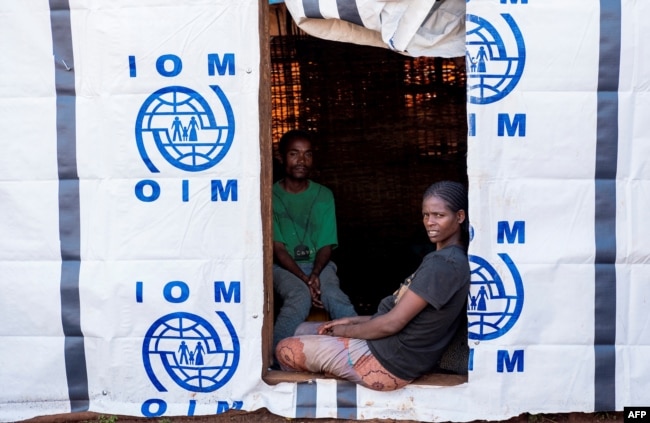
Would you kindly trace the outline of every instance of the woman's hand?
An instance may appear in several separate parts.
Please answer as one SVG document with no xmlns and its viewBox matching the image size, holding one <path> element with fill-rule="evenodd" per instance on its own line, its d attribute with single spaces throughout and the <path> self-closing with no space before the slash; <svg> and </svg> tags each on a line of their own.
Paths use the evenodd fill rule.
<svg viewBox="0 0 650 423">
<path fill-rule="evenodd" d="M 427 302 L 409 289 L 407 289 L 399 302 L 388 313 L 374 317 L 368 316 L 362 316 L 339 319 L 325 323 L 319 327 L 318 333 L 324 335 L 336 336 L 363 339 L 378 339 L 398 333 L 420 312 L 427 306 Z"/>
<path fill-rule="evenodd" d="M 318 334 L 323 335 L 331 335 L 332 333 L 332 328 L 338 325 L 341 325 L 350 324 L 350 318 L 340 318 L 342 319 L 338 319 L 331 321 L 329 321 L 324 323 L 318 327 Z"/>
<path fill-rule="evenodd" d="M 334 320 L 330 321 L 324 323 L 318 327 L 318 334 L 322 335 L 326 335 L 335 336 L 335 329 L 338 333 L 338 329 L 343 329 L 339 326 L 346 326 L 358 324 L 366 321 L 370 320 L 371 316 L 356 316 L 352 317 L 347 317 Z"/>
<path fill-rule="evenodd" d="M 347 337 L 347 331 L 349 328 L 354 326 L 354 324 L 340 324 L 332 326 L 323 327 L 324 325 L 318 329 L 318 335 L 325 335 L 339 337 Z"/>
</svg>

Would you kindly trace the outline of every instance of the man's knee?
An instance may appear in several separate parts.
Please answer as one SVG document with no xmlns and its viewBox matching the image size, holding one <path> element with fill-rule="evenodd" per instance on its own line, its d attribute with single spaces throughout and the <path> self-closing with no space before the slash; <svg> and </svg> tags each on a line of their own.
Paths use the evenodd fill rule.
<svg viewBox="0 0 650 423">
<path fill-rule="evenodd" d="M 333 269 L 327 267 L 321 273 L 319 277 L 321 285 L 321 290 L 335 289 L 339 289 L 339 279 L 336 273 Z"/>
<path fill-rule="evenodd" d="M 308 287 L 304 284 L 294 286 L 289 289 L 286 289 L 278 293 L 283 299 L 285 301 L 304 301 L 311 302 L 311 295 Z"/>
<path fill-rule="evenodd" d="M 310 296 L 309 288 L 301 279 L 287 271 L 283 270 L 278 272 L 274 271 L 273 283 L 274 285 L 274 291 L 283 298 L 289 298 L 293 296 Z"/>
<path fill-rule="evenodd" d="M 304 290 L 298 289 L 285 291 L 285 295 L 280 295 L 280 311 L 288 312 L 303 320 L 308 316 L 312 305 L 311 295 L 308 289 Z"/>
</svg>

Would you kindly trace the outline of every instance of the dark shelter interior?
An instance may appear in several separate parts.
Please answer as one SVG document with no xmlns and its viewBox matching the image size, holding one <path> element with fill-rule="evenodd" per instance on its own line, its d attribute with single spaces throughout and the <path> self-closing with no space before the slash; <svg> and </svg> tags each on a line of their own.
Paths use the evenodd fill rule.
<svg viewBox="0 0 650 423">
<path fill-rule="evenodd" d="M 421 219 L 421 201 L 423 192 L 431 183 L 445 179 L 467 183 L 466 162 L 467 138 L 465 59 L 413 58 L 386 49 L 318 39 L 305 34 L 295 26 L 283 6 L 271 8 L 271 84 L 273 151 L 277 156 L 277 143 L 284 132 L 290 129 L 310 130 L 316 134 L 314 169 L 312 179 L 327 186 L 333 191 L 336 203 L 339 245 L 332 256 L 337 265 L 342 288 L 349 295 L 359 314 L 373 314 L 381 298 L 393 292 L 402 280 L 415 270 L 424 255 L 434 248 L 426 236 Z M 274 180 L 281 176 L 274 173 Z"/>
</svg>

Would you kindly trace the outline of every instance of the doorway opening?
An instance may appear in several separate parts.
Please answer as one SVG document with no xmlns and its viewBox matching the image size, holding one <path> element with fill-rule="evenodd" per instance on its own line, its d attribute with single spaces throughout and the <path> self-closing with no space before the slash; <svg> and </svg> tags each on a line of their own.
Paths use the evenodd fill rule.
<svg viewBox="0 0 650 423">
<path fill-rule="evenodd" d="M 335 196 L 339 244 L 333 253 L 343 291 L 349 296 L 359 314 L 374 314 L 380 300 L 394 291 L 401 281 L 414 271 L 424 255 L 433 249 L 421 224 L 421 200 L 424 190 L 434 182 L 445 179 L 467 183 L 466 153 L 467 147 L 466 81 L 464 60 L 425 57 L 413 58 L 386 49 L 318 39 L 303 33 L 293 22 L 284 5 L 270 6 L 271 126 L 273 153 L 277 158 L 277 144 L 282 134 L 290 129 L 310 130 L 316 134 L 313 179 L 331 189 Z"/>
</svg>

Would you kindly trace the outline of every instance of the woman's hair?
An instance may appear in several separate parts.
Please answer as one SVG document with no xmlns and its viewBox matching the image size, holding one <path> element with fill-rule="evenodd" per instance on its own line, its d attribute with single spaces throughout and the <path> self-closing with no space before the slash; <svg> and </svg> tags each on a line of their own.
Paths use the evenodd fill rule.
<svg viewBox="0 0 650 423">
<path fill-rule="evenodd" d="M 450 181 L 440 181 L 433 184 L 426 189 L 423 196 L 423 201 L 431 197 L 436 197 L 442 199 L 450 210 L 455 213 L 461 210 L 465 210 L 465 219 L 461 225 L 461 239 L 466 250 L 469 244 L 469 226 L 468 203 L 468 196 L 464 185 L 458 182 Z"/>
</svg>

